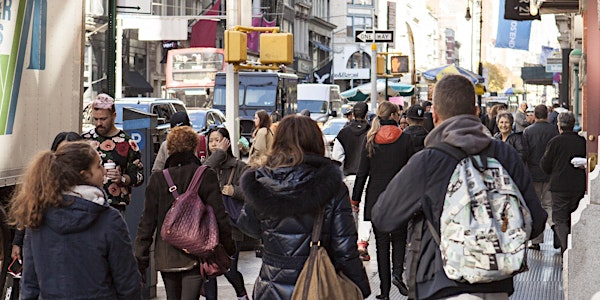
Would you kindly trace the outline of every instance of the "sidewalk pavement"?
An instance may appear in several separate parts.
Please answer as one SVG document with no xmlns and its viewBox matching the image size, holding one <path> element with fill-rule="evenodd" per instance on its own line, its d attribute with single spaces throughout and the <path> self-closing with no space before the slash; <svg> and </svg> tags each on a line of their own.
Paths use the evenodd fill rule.
<svg viewBox="0 0 600 300">
<path fill-rule="evenodd" d="M 559 249 L 554 249 L 552 245 L 553 234 L 549 227 L 545 231 L 545 241 L 541 246 L 541 251 L 528 250 L 528 259 L 529 271 L 518 275 L 514 278 L 515 292 L 509 299 L 514 300 L 560 300 L 564 299 L 562 279 L 562 257 Z M 254 251 L 242 251 L 240 257 L 238 269 L 243 274 L 247 292 L 251 297 L 254 282 L 258 275 L 261 264 L 261 259 L 255 257 Z M 370 261 L 364 263 L 371 286 L 372 294 L 366 299 L 376 300 L 375 296 L 379 294 L 379 284 L 374 237 L 372 236 L 369 247 Z M 218 279 L 218 287 L 219 299 L 228 300 L 237 300 L 233 286 L 221 275 Z M 157 299 L 166 299 L 162 277 L 158 274 Z M 396 287 L 392 285 L 390 299 L 404 300 L 408 298 L 401 295 Z"/>
</svg>

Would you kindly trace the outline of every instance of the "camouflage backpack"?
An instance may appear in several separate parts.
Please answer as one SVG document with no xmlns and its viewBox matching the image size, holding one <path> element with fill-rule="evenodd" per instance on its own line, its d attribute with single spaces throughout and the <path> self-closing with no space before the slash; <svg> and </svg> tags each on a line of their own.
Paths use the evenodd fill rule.
<svg viewBox="0 0 600 300">
<path fill-rule="evenodd" d="M 493 143 L 491 147 L 491 155 L 485 155 L 485 151 L 477 155 L 469 155 L 460 149 L 444 143 L 431 147 L 457 159 L 458 163 L 450 179 L 440 220 L 440 234 L 438 235 L 430 222 L 426 222 L 441 252 L 444 270 L 448 278 L 458 281 L 473 283 L 483 283 L 501 280 L 527 270 L 526 257 L 527 242 L 531 234 L 531 216 L 523 197 L 507 170 L 493 156 Z"/>
</svg>

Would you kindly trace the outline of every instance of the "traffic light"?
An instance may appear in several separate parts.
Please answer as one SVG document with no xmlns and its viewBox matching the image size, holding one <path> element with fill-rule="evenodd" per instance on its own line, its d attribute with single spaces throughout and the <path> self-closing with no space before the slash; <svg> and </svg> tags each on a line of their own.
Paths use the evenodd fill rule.
<svg viewBox="0 0 600 300">
<path fill-rule="evenodd" d="M 228 63 L 239 63 L 246 62 L 247 58 L 247 37 L 246 33 L 239 31 L 230 30 L 226 30 L 224 35 L 225 45 L 225 61 Z"/>
<path fill-rule="evenodd" d="M 262 33 L 260 36 L 260 64 L 291 64 L 293 61 L 293 35 L 290 33 Z"/>
<path fill-rule="evenodd" d="M 376 60 L 376 64 L 377 74 L 380 75 L 386 74 L 385 57 L 386 56 L 381 55 L 377 55 Z"/>
</svg>

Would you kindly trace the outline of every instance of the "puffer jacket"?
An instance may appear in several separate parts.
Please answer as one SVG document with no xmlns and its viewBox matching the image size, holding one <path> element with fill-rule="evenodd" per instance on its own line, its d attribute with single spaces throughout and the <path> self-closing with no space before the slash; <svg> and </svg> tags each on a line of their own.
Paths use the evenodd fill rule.
<svg viewBox="0 0 600 300">
<path fill-rule="evenodd" d="M 516 151 L 510 146 L 487 135 L 484 126 L 475 115 L 460 115 L 448 119 L 431 131 L 425 141 L 425 149 L 415 154 L 404 167 L 392 180 L 386 189 L 380 196 L 372 211 L 373 224 L 382 231 L 391 232 L 403 227 L 416 217 L 423 217 L 432 223 L 438 235 L 440 228 L 440 219 L 450 177 L 457 164 L 457 160 L 442 152 L 428 147 L 443 142 L 460 148 L 470 154 L 477 154 L 492 146 L 494 156 L 509 173 L 520 190 L 531 213 L 533 223 L 531 237 L 539 235 L 544 229 L 547 214 L 542 207 L 534 189 L 530 175 Z M 414 259 L 419 259 L 416 274 L 416 285 L 417 299 L 437 299 L 465 293 L 514 293 L 513 278 L 488 283 L 474 284 L 462 283 L 448 279 L 444 271 L 440 250 L 425 222 L 422 228 L 423 233 L 420 249 L 407 250 L 407 271 Z M 415 231 L 414 225 L 409 233 L 412 245 Z"/>
<path fill-rule="evenodd" d="M 191 270 L 197 263 L 197 257 L 187 253 L 169 244 L 162 239 L 160 232 L 166 214 L 174 202 L 174 198 L 169 191 L 169 187 L 162 172 L 157 172 L 152 174 L 145 192 L 144 208 L 138 228 L 135 244 L 135 254 L 140 268 L 144 269 L 149 266 L 150 258 L 150 247 L 156 235 L 154 253 L 157 271 L 173 272 Z M 199 189 L 198 194 L 204 202 L 212 207 L 219 227 L 219 241 L 230 255 L 235 252 L 235 246 L 231 238 L 231 230 L 229 218 L 224 208 L 217 177 L 213 169 L 208 168 L 204 173 Z M 186 191 L 196 170 L 200 166 L 200 162 L 193 152 L 187 153 L 176 153 L 169 156 L 165 166 L 168 170 L 180 194 Z"/>
<path fill-rule="evenodd" d="M 510 145 L 518 152 L 522 159 L 525 164 L 526 164 L 529 153 L 529 148 L 527 142 L 523 136 L 523 132 L 519 132 L 517 133 L 514 132 L 510 133 L 505 142 L 506 143 Z M 493 137 L 499 140 L 502 140 L 502 136 L 501 133 L 498 133 Z"/>
<path fill-rule="evenodd" d="M 421 151 L 424 147 L 424 141 L 428 133 L 428 132 L 423 126 L 417 125 L 412 125 L 404 129 L 403 133 L 409 135 L 411 138 L 414 147 L 416 152 Z"/>
<path fill-rule="evenodd" d="M 352 214 L 347 189 L 342 180 L 339 164 L 321 156 L 306 154 L 301 165 L 272 169 L 265 167 L 254 170 L 249 170 L 242 175 L 241 185 L 246 195 L 246 203 L 238 222 L 240 229 L 250 236 L 262 238 L 264 245 L 262 266 L 254 287 L 253 299 L 290 299 L 300 272 L 309 254 L 313 223 L 319 210 L 325 210 L 322 232 L 321 244 L 327 251 L 336 269 L 341 271 L 357 284 L 366 298 L 371 293 L 367 276 L 357 250 L 357 233 Z"/>
<path fill-rule="evenodd" d="M 136 265 L 126 224 L 118 211 L 108 205 L 104 191 L 97 187 L 80 185 L 63 194 L 64 206 L 46 208 L 41 226 L 35 229 L 28 228 L 25 235 L 23 256 L 24 266 L 21 282 L 21 299 L 125 299 L 141 299 L 141 276 Z"/>
<path fill-rule="evenodd" d="M 218 149 L 209 155 L 204 164 L 205 165 L 211 168 L 217 173 L 220 189 L 222 190 L 224 185 L 227 185 L 232 171 L 234 172 L 231 184 L 234 188 L 233 199 L 244 202 L 245 196 L 239 184 L 240 179 L 247 165 L 242 161 L 230 156 L 225 151 Z M 242 231 L 241 233 L 233 223 L 232 225 L 232 237 L 234 241 L 243 241 L 244 237 Z"/>
</svg>

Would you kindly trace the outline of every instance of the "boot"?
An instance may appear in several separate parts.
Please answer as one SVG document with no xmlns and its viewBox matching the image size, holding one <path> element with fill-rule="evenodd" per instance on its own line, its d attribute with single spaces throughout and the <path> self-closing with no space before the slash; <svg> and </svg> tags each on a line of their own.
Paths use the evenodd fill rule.
<svg viewBox="0 0 600 300">
<path fill-rule="evenodd" d="M 552 225 L 551 228 L 553 232 L 553 245 L 554 249 L 560 249 L 561 247 L 561 243 L 557 232 L 556 225 Z"/>
</svg>

